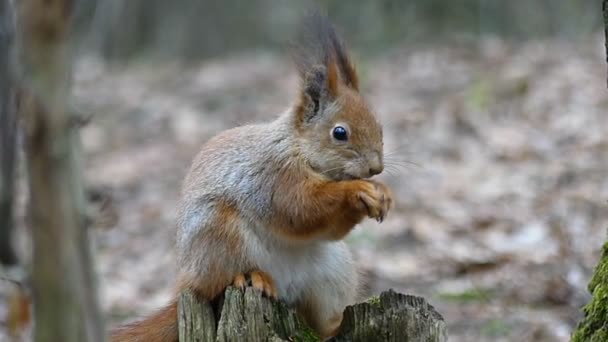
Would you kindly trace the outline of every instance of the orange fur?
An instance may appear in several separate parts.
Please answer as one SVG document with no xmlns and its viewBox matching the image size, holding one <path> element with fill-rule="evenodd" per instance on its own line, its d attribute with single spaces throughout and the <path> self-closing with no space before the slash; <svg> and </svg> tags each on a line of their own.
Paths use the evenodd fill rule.
<svg viewBox="0 0 608 342">
<path fill-rule="evenodd" d="M 347 79 L 344 83 L 355 91 L 359 91 L 359 81 L 355 66 L 354 65 L 349 59 L 348 59 L 343 62 L 343 72 L 346 76 L 344 77 Z"/>
<path fill-rule="evenodd" d="M 252 287 L 262 292 L 266 295 L 273 298 L 277 298 L 277 290 L 275 286 L 274 281 L 270 275 L 264 272 L 257 270 L 250 273 L 252 283 Z"/>
<path fill-rule="evenodd" d="M 233 283 L 233 286 L 242 290 L 244 290 L 245 289 L 247 285 L 247 281 L 244 274 L 242 273 L 240 273 L 235 276 L 232 285 Z"/>
<path fill-rule="evenodd" d="M 215 275 L 213 278 L 199 279 L 194 275 L 184 274 L 180 274 L 178 278 L 177 287 L 178 293 L 186 289 L 192 290 L 202 298 L 209 300 L 215 299 L 227 286 L 231 284 L 234 279 L 234 275 L 227 273 L 219 262 L 211 263 L 210 269 L 210 273 Z"/>
<path fill-rule="evenodd" d="M 258 270 L 254 270 L 249 273 L 249 276 L 251 280 L 251 286 L 256 289 L 263 293 L 269 297 L 276 299 L 278 294 L 274 281 L 270 275 L 262 271 Z M 247 285 L 246 274 L 240 273 L 235 276 L 232 285 L 243 290 L 244 290 Z"/>
<path fill-rule="evenodd" d="M 366 134 L 356 135 L 351 138 L 351 143 L 355 145 L 370 145 L 372 146 L 382 144 L 383 138 L 381 129 L 376 129 L 379 125 L 363 97 L 356 91 L 348 87 L 340 86 L 339 91 L 340 97 L 340 101 L 342 108 L 341 112 L 337 116 L 337 120 L 348 121 L 351 125 L 359 130 L 365 130 Z M 360 140 L 360 136 L 365 136 L 367 140 Z M 376 148 L 380 148 L 380 146 L 376 146 Z"/>
<path fill-rule="evenodd" d="M 300 302 L 297 307 L 297 311 L 304 319 L 307 324 L 320 334 L 321 338 L 326 338 L 330 337 L 335 336 L 338 331 L 343 318 L 343 312 L 337 312 L 325 322 L 320 322 L 317 312 L 318 308 L 316 308 L 314 304 L 310 302 Z"/>
<path fill-rule="evenodd" d="M 327 65 L 327 86 L 330 97 L 331 95 L 334 99 L 338 94 L 338 70 L 337 72 L 338 67 L 335 61 L 335 58 L 330 58 Z"/>
<path fill-rule="evenodd" d="M 217 213 L 214 217 L 215 221 L 214 228 L 204 230 L 198 237 L 199 239 L 209 241 L 217 244 L 221 243 L 226 245 L 227 249 L 235 253 L 242 250 L 243 242 L 239 230 L 239 218 L 237 210 L 231 205 L 223 201 L 219 201 L 216 208 Z M 228 273 L 223 264 L 224 255 L 219 255 L 210 262 L 211 273 L 215 277 L 206 279 L 199 279 L 194 275 L 181 274 L 179 290 L 188 289 L 193 290 L 203 298 L 210 300 L 215 298 L 229 285 L 234 281 L 234 274 Z"/>
<path fill-rule="evenodd" d="M 335 336 L 339 330 L 343 318 L 343 314 L 344 313 L 340 312 L 335 314 L 335 316 L 330 318 L 329 322 L 326 325 L 328 328 L 326 335 L 329 336 Z"/>
<path fill-rule="evenodd" d="M 203 232 L 200 236 L 200 238 L 210 241 L 220 241 L 227 243 L 227 247 L 231 250 L 237 251 L 242 249 L 243 242 L 240 234 L 238 225 L 240 220 L 238 211 L 234 206 L 224 201 L 218 201 L 216 207 L 217 213 L 215 217 L 215 225 L 219 229 L 210 229 Z"/>
<path fill-rule="evenodd" d="M 151 316 L 143 320 L 129 324 L 113 331 L 111 337 L 111 342 L 176 342 L 178 339 L 177 314 L 177 300 L 174 301 Z"/>
<path fill-rule="evenodd" d="M 313 174 L 306 176 L 300 175 L 284 174 L 277 186 L 278 188 L 299 190 L 285 192 L 277 191 L 274 198 L 277 208 L 282 208 L 282 212 L 277 212 L 272 227 L 277 234 L 290 239 L 305 240 L 321 237 L 337 240 L 343 238 L 357 224 L 367 216 L 382 218 L 391 206 L 392 196 L 389 190 L 382 184 L 365 180 L 356 180 L 335 182 L 325 180 Z"/>
</svg>

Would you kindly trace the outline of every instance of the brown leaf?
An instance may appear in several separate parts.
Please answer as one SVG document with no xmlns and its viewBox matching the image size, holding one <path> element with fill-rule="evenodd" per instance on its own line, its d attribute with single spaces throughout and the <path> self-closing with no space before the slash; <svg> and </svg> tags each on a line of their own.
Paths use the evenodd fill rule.
<svg viewBox="0 0 608 342">
<path fill-rule="evenodd" d="M 20 287 L 16 287 L 14 291 L 9 295 L 8 304 L 8 311 L 7 326 L 10 335 L 15 338 L 19 337 L 31 321 L 31 300 L 28 294 Z"/>
</svg>

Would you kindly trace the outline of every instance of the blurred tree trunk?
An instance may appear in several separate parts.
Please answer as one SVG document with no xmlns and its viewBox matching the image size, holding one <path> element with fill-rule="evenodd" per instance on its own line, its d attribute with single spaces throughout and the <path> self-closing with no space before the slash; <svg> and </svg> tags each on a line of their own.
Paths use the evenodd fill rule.
<svg viewBox="0 0 608 342">
<path fill-rule="evenodd" d="M 16 55 L 14 42 L 15 30 L 14 12 L 11 0 L 0 0 L 0 263 L 13 266 L 17 261 L 16 254 L 12 244 L 13 218 L 14 176 L 16 153 L 17 124 L 16 103 L 16 91 L 14 70 L 16 66 Z"/>
<path fill-rule="evenodd" d="M 135 53 L 144 49 L 149 41 L 154 28 L 153 21 L 155 17 L 153 14 L 158 0 L 105 0 L 97 2 L 94 19 L 91 25 L 93 29 L 92 35 L 93 44 L 100 50 L 101 54 L 105 59 L 110 61 L 132 57 Z"/>
<path fill-rule="evenodd" d="M 608 64 L 608 0 L 604 0 L 603 3 L 602 7 L 603 19 L 605 31 L 605 42 L 606 58 L 607 66 Z M 607 77 L 607 86 L 608 84 L 608 75 Z"/>
<path fill-rule="evenodd" d="M 572 342 L 599 342 L 608 341 L 608 240 L 603 247 L 601 258 L 595 270 L 592 278 L 588 286 L 588 289 L 592 295 L 591 301 L 583 308 L 584 316 L 574 332 L 572 338 Z M 608 0 L 603 0 L 603 16 L 605 31 L 606 60 L 608 65 Z"/>
<path fill-rule="evenodd" d="M 20 4 L 20 45 L 23 49 L 24 74 L 22 79 L 26 94 L 20 107 L 24 122 L 30 194 L 30 214 L 34 247 L 32 283 L 34 304 L 34 341 L 63 341 L 104 341 L 103 325 L 97 298 L 95 276 L 85 223 L 84 198 L 79 157 L 80 147 L 74 120 L 68 113 L 67 107 L 70 85 L 70 65 L 69 36 L 72 0 L 22 0 Z"/>
</svg>

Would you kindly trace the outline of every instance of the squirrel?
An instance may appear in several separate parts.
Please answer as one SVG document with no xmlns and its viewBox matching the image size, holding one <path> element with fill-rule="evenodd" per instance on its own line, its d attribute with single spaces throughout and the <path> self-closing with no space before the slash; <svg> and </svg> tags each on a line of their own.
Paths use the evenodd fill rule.
<svg viewBox="0 0 608 342">
<path fill-rule="evenodd" d="M 342 239 L 366 217 L 382 221 L 394 203 L 388 186 L 368 178 L 383 172 L 383 133 L 381 125 L 360 93 L 357 73 L 341 39 L 325 15 L 314 13 L 306 17 L 302 39 L 296 46 L 295 60 L 302 85 L 293 105 L 271 122 L 247 125 L 226 130 L 207 141 L 195 158 L 183 184 L 179 207 L 176 245 L 178 266 L 177 291 L 189 289 L 202 298 L 211 300 L 219 296 L 229 284 L 242 289 L 249 284 L 267 296 L 280 299 L 292 306 L 322 338 L 334 336 L 341 322 L 344 308 L 358 299 L 358 274 L 351 253 Z M 112 342 L 150 341 L 155 342 L 178 341 L 177 298 L 149 318 L 115 329 L 112 334 Z"/>
</svg>

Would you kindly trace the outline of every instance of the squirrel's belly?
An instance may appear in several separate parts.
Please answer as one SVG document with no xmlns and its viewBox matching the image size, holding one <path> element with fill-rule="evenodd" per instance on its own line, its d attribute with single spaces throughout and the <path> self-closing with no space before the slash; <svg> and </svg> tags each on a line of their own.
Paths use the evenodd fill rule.
<svg viewBox="0 0 608 342">
<path fill-rule="evenodd" d="M 269 274 L 273 279 L 277 288 L 279 297 L 289 303 L 293 303 L 303 296 L 305 291 L 312 291 L 319 286 L 336 277 L 341 278 L 356 277 L 351 254 L 344 242 L 338 241 L 334 242 L 320 242 L 303 246 L 288 246 L 276 244 L 257 249 L 257 255 L 251 255 L 259 269 Z"/>
</svg>

